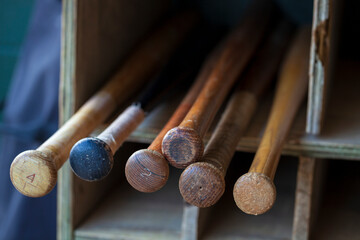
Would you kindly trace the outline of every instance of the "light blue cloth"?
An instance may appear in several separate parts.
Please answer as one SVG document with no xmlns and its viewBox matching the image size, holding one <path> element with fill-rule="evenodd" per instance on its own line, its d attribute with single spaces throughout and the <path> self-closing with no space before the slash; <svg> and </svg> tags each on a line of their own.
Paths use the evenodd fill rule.
<svg viewBox="0 0 360 240">
<path fill-rule="evenodd" d="M 27 35 L 13 77 L 4 108 L 3 123 L 0 129 L 1 133 L 0 160 L 0 240 L 56 239 L 56 188 L 48 196 L 35 199 L 23 196 L 11 184 L 9 173 L 10 165 L 15 156 L 24 150 L 35 149 L 56 130 L 58 121 L 58 93 L 60 58 L 61 7 L 61 1 L 55 0 L 37 0 L 33 12 Z"/>
</svg>

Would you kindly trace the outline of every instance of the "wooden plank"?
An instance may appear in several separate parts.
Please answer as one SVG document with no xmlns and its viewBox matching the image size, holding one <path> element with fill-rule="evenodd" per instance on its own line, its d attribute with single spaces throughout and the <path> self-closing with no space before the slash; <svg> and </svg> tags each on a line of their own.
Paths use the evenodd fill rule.
<svg viewBox="0 0 360 240">
<path fill-rule="evenodd" d="M 298 171 L 297 176 L 296 197 L 295 201 L 294 218 L 292 237 L 293 240 L 307 240 L 309 236 L 310 220 L 311 199 L 313 182 L 314 173 L 315 165 L 315 159 L 310 158 L 306 158 L 300 157 Z"/>
<path fill-rule="evenodd" d="M 310 64 L 309 92 L 308 96 L 309 108 L 308 106 L 307 125 L 306 131 L 311 134 L 316 134 L 320 133 L 322 117 L 323 115 L 323 107 L 325 99 L 326 75 L 329 53 L 329 41 L 330 33 L 329 35 L 330 1 L 328 0 L 314 0 L 314 7 L 313 18 L 311 47 Z"/>
<path fill-rule="evenodd" d="M 292 236 L 292 240 L 305 240 L 310 238 L 311 233 L 315 228 L 314 224 L 316 221 L 318 212 L 320 207 L 320 200 L 322 196 L 322 190 L 324 181 L 325 173 L 324 173 L 326 168 L 324 160 L 320 159 L 316 159 L 303 157 L 300 157 L 297 178 L 296 193 L 294 215 L 294 220 Z"/>
<path fill-rule="evenodd" d="M 210 215 L 212 208 L 199 208 L 195 206 L 193 206 L 185 202 L 184 201 L 183 210 L 182 224 L 181 231 L 181 240 L 196 240 L 201 238 L 201 236 L 206 229 L 207 220 L 211 217 Z"/>
<path fill-rule="evenodd" d="M 327 100 L 329 93 L 330 86 L 334 80 L 334 70 L 337 62 L 336 57 L 337 47 L 338 45 L 340 18 L 342 10 L 342 1 L 326 0 L 315 0 L 314 4 L 311 49 L 309 75 L 309 86 L 306 133 L 318 135 L 322 130 L 322 125 L 326 112 Z"/>
<path fill-rule="evenodd" d="M 76 100 L 75 105 L 76 109 L 87 99 L 117 70 L 120 63 L 125 59 L 127 54 L 136 46 L 139 41 L 143 39 L 150 29 L 155 27 L 156 23 L 158 23 L 165 11 L 169 6 L 169 0 L 157 0 L 150 3 L 139 0 L 132 1 L 128 0 L 78 0 L 78 9 L 76 19 L 77 28 L 76 33 L 76 57 L 74 86 L 74 90 L 76 94 Z"/>
<path fill-rule="evenodd" d="M 138 192 L 129 185 L 124 178 L 120 185 L 116 186 L 105 200 L 101 201 L 97 208 L 91 214 L 75 231 L 75 239 L 174 239 L 180 239 L 183 210 L 183 203 L 182 198 L 176 186 L 181 171 L 172 169 L 168 183 L 164 188 L 155 193 L 149 194 Z"/>
<path fill-rule="evenodd" d="M 69 119 L 74 112 L 75 107 L 74 103 L 75 93 L 73 89 L 75 50 L 76 23 L 77 1 L 66 0 L 62 2 L 62 23 L 61 60 L 60 82 L 59 93 L 59 121 L 61 125 L 67 120 Z M 58 171 L 57 204 L 57 239 L 59 240 L 66 239 L 71 240 L 73 236 L 72 234 L 73 230 L 73 220 L 72 215 L 73 201 L 71 188 L 73 179 L 70 169 L 69 164 L 65 163 L 63 167 Z"/>
<path fill-rule="evenodd" d="M 183 212 L 182 222 L 181 235 L 181 240 L 197 240 L 198 238 L 198 222 L 200 211 L 200 209 L 185 202 L 184 201 Z"/>
</svg>

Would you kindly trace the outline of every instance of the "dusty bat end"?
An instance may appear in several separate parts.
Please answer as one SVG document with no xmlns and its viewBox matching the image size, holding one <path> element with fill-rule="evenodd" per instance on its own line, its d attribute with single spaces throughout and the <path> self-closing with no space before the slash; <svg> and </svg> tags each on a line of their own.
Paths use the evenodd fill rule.
<svg viewBox="0 0 360 240">
<path fill-rule="evenodd" d="M 31 150 L 20 153 L 14 160 L 11 165 L 10 172 L 10 177 L 13 184 L 16 189 L 23 194 L 30 197 L 41 197 L 49 193 L 53 189 L 56 184 L 57 180 L 57 170 L 55 165 L 50 155 L 36 150 Z"/>
<path fill-rule="evenodd" d="M 176 127 L 167 132 L 167 133 L 164 137 L 162 144 L 162 151 L 165 157 L 169 162 L 173 166 L 177 168 L 184 168 L 197 161 L 202 157 L 204 150 L 204 146 L 201 138 L 197 132 L 191 128 L 181 127 Z"/>
<path fill-rule="evenodd" d="M 168 179 L 169 175 L 169 167 L 167 162 L 165 158 L 158 152 L 153 150 L 147 149 L 142 149 L 132 154 L 128 160 L 125 167 L 125 175 L 127 180 L 132 187 L 139 191 L 149 193 L 154 192 L 162 188 L 166 183 Z"/>
<path fill-rule="evenodd" d="M 114 161 L 113 158 L 113 154 L 109 146 L 105 142 L 100 139 L 96 138 L 84 138 L 76 143 L 73 147 L 70 153 L 70 164 L 73 171 L 77 176 L 84 180 L 89 181 L 98 181 L 106 177 L 110 172 L 113 166 Z"/>
<path fill-rule="evenodd" d="M 240 177 L 235 184 L 233 193 L 236 204 L 241 210 L 248 214 L 256 215 L 265 213 L 267 211 L 272 207 L 276 199 L 276 189 L 271 179 L 264 174 L 251 172 Z"/>
<path fill-rule="evenodd" d="M 180 176 L 179 185 L 180 192 L 185 201 L 195 206 L 204 208 L 209 207 L 215 204 L 220 198 L 223 195 L 225 187 L 225 181 L 222 172 L 211 164 L 204 162 L 195 163 L 188 166 Z"/>
</svg>

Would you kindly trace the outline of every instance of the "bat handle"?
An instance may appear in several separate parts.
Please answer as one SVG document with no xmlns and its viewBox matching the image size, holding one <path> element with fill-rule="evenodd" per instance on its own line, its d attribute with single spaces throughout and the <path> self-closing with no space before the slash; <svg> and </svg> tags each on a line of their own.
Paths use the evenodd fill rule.
<svg viewBox="0 0 360 240">
<path fill-rule="evenodd" d="M 140 123 L 144 120 L 145 116 L 144 110 L 137 104 L 133 104 L 126 109 L 116 120 L 97 137 L 108 145 L 112 152 L 112 154 L 116 154 L 115 153 L 126 139 L 137 127 Z"/>
</svg>

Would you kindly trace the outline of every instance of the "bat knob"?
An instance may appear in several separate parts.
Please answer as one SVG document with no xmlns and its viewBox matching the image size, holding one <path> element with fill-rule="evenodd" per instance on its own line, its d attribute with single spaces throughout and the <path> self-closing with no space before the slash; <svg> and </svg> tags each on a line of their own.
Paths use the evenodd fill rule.
<svg viewBox="0 0 360 240">
<path fill-rule="evenodd" d="M 113 154 L 109 146 L 103 141 L 97 138 L 84 138 L 76 143 L 71 150 L 70 155 L 70 164 L 73 171 L 78 177 L 84 180 L 89 181 L 98 181 L 106 177 L 110 172 L 113 166 L 114 161 L 113 158 Z"/>
<path fill-rule="evenodd" d="M 141 192 L 151 193 L 157 191 L 163 187 L 166 183 L 168 179 L 169 175 L 169 168 L 168 163 L 161 153 L 156 151 L 148 149 L 144 149 L 135 152 L 131 155 L 126 164 L 125 169 L 125 175 L 127 180 L 132 187 Z"/>
<path fill-rule="evenodd" d="M 23 194 L 30 197 L 41 197 L 46 195 L 53 189 L 56 184 L 57 180 L 57 170 L 51 155 L 40 151 L 34 150 L 31 150 L 20 153 L 14 160 L 11 165 L 10 172 L 10 177 L 13 184 L 16 189 Z"/>
<path fill-rule="evenodd" d="M 243 211 L 248 214 L 256 215 L 265 213 L 272 207 L 276 199 L 276 190 L 275 186 L 272 181 L 269 177 L 261 173 L 249 172 L 240 177 L 235 184 L 233 192 L 235 202 L 238 207 Z"/>
<path fill-rule="evenodd" d="M 220 199 L 223 194 L 225 190 L 225 182 L 224 177 L 222 172 L 211 164 L 204 162 L 200 162 L 189 165 L 183 172 L 180 177 L 179 186 L 180 192 L 186 202 L 187 202 L 198 207 L 209 207 L 213 205 Z"/>
<path fill-rule="evenodd" d="M 180 127 L 176 127 L 167 132 L 163 139 L 162 144 L 162 151 L 165 157 L 169 162 L 173 166 L 177 168 L 184 168 L 197 161 L 202 157 L 204 149 L 203 143 L 201 138 L 195 130 L 191 128 Z"/>
</svg>

